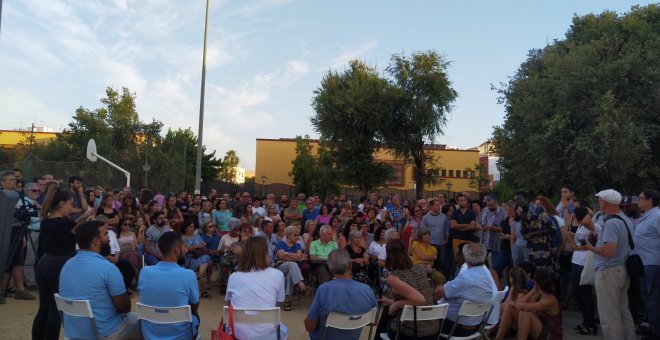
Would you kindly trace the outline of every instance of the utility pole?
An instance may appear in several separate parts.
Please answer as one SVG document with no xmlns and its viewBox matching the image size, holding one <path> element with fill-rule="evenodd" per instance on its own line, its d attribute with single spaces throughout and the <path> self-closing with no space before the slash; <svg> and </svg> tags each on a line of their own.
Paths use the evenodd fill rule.
<svg viewBox="0 0 660 340">
<path fill-rule="evenodd" d="M 200 106 L 197 148 L 195 177 L 194 190 L 195 194 L 200 194 L 201 174 L 201 165 L 203 149 L 203 130 L 204 108 L 205 87 L 206 67 L 207 32 L 208 28 L 209 4 L 210 0 L 206 0 L 206 5 L 205 26 L 204 35 L 203 59 L 202 72 L 201 85 Z"/>
</svg>

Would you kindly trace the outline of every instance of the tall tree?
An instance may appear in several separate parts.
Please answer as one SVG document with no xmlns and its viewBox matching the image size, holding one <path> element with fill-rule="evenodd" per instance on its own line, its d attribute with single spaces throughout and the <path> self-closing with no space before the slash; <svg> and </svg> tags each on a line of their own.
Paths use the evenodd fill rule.
<svg viewBox="0 0 660 340">
<path fill-rule="evenodd" d="M 295 151 L 296 155 L 292 162 L 292 169 L 289 175 L 292 179 L 296 192 L 304 192 L 310 194 L 314 191 L 314 185 L 317 168 L 316 160 L 312 152 L 312 146 L 309 135 L 303 136 L 305 137 L 297 136 L 295 140 L 296 144 Z"/>
<path fill-rule="evenodd" d="M 423 197 L 424 184 L 431 184 L 435 181 L 434 177 L 426 175 L 430 164 L 436 163 L 425 150 L 425 143 L 434 143 L 437 137 L 443 135 L 447 120 L 447 115 L 451 110 L 451 105 L 457 97 L 457 93 L 452 87 L 447 74 L 447 67 L 449 63 L 435 51 L 415 52 L 409 57 L 402 55 L 393 55 L 387 71 L 391 77 L 391 84 L 396 90 L 397 103 L 385 131 L 385 140 L 387 147 L 393 151 L 394 155 L 413 165 L 413 178 L 417 184 L 416 191 L 416 197 Z"/>
<path fill-rule="evenodd" d="M 228 150 L 222 160 L 220 174 L 220 179 L 226 182 L 236 183 L 236 168 L 238 167 L 240 160 L 238 155 L 235 150 L 231 149 L 232 150 Z"/>
<path fill-rule="evenodd" d="M 375 161 L 373 154 L 383 143 L 382 124 L 389 124 L 394 104 L 390 86 L 374 69 L 357 60 L 352 60 L 348 69 L 341 73 L 330 71 L 323 78 L 320 88 L 314 91 L 313 107 L 316 113 L 310 119 L 315 131 L 320 133 L 322 142 L 326 145 L 329 153 L 334 161 L 342 183 L 353 185 L 363 192 L 382 185 L 392 176 L 392 168 L 384 163 Z"/>
<path fill-rule="evenodd" d="M 505 168 L 504 178 L 516 188 L 535 192 L 554 193 L 563 185 L 573 185 L 580 196 L 590 195 L 603 188 L 612 187 L 625 192 L 638 192 L 643 186 L 660 186 L 660 143 L 660 122 L 657 109 L 660 104 L 660 18 L 660 5 L 654 4 L 643 7 L 634 6 L 629 13 L 619 15 L 613 12 L 575 16 L 565 39 L 556 41 L 542 49 L 532 50 L 513 78 L 498 89 L 506 111 L 504 124 L 494 130 L 495 146 Z"/>
</svg>

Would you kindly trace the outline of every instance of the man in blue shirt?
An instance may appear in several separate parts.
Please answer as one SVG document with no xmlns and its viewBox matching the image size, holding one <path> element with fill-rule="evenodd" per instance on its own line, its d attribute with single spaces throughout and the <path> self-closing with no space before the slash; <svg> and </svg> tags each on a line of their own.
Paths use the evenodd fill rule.
<svg viewBox="0 0 660 340">
<path fill-rule="evenodd" d="M 121 273 L 114 264 L 103 257 L 110 254 L 110 248 L 108 232 L 103 222 L 99 221 L 90 221 L 80 225 L 76 229 L 76 240 L 80 249 L 76 256 L 67 261 L 60 274 L 59 293 L 63 298 L 78 300 L 89 300 L 99 335 L 107 339 L 139 339 L 136 316 L 130 312 L 131 308 L 131 302 L 126 292 Z M 94 335 L 88 318 L 74 317 L 65 315 L 64 320 L 65 336 L 69 338 L 82 339 L 93 339 Z"/>
<path fill-rule="evenodd" d="M 459 207 L 452 215 L 450 237 L 452 244 L 454 254 L 455 256 L 458 250 L 458 245 L 467 241 L 473 242 L 477 242 L 480 240 L 474 235 L 476 231 L 480 231 L 481 229 L 476 222 L 476 216 L 473 210 L 469 209 L 467 197 L 462 193 L 457 196 L 457 200 Z"/>
<path fill-rule="evenodd" d="M 621 194 L 612 189 L 607 189 L 596 194 L 600 208 L 606 216 L 602 231 L 598 236 L 598 240 L 595 247 L 587 241 L 586 248 L 593 252 L 593 261 L 595 273 L 595 288 L 598 302 L 597 307 L 604 339 L 635 339 L 635 326 L 629 308 L 625 308 L 628 304 L 628 296 L 627 292 L 630 285 L 630 281 L 625 266 L 625 262 L 631 251 L 628 240 L 628 232 L 633 232 L 633 224 L 621 211 L 619 205 L 622 198 Z"/>
<path fill-rule="evenodd" d="M 320 211 L 320 209 L 314 207 L 314 201 L 310 198 L 308 198 L 306 202 L 306 207 L 302 212 L 302 225 L 305 225 L 306 220 L 315 220 L 318 215 L 319 215 Z"/>
<path fill-rule="evenodd" d="M 461 251 L 465 258 L 467 268 L 461 270 L 456 278 L 448 282 L 443 286 L 438 286 L 435 291 L 434 297 L 443 299 L 440 303 L 448 303 L 449 307 L 446 320 L 443 325 L 442 333 L 446 334 L 450 332 L 453 325 L 458 319 L 458 313 L 464 301 L 470 301 L 478 303 L 487 303 L 492 301 L 497 293 L 497 288 L 489 271 L 484 266 L 487 255 L 487 251 L 481 244 L 474 242 L 465 245 Z M 481 317 L 465 317 L 461 319 L 454 332 L 453 336 L 468 336 L 476 332 L 478 329 L 477 325 L 481 322 Z"/>
<path fill-rule="evenodd" d="M 305 327 L 309 334 L 311 340 L 322 339 L 326 320 L 330 312 L 337 312 L 348 315 L 357 315 L 365 313 L 378 306 L 373 292 L 369 286 L 352 279 L 350 254 L 344 249 L 334 249 L 328 256 L 327 260 L 329 269 L 334 274 L 335 279 L 321 285 L 318 289 L 305 320 Z M 361 329 L 353 330 L 342 330 L 328 327 L 325 339 L 360 339 Z"/>
<path fill-rule="evenodd" d="M 179 233 L 165 233 L 158 241 L 158 246 L 163 258 L 160 262 L 153 266 L 149 266 L 142 269 L 137 287 L 140 295 L 140 302 L 146 305 L 157 307 L 177 307 L 190 305 L 193 316 L 192 335 L 190 337 L 191 325 L 187 323 L 182 323 L 163 325 L 154 324 L 145 321 L 141 323 L 141 331 L 145 339 L 165 338 L 172 339 L 195 338 L 198 330 L 199 320 L 197 311 L 199 304 L 199 291 L 195 273 L 178 265 L 178 261 L 185 261 L 186 247 Z"/>
<path fill-rule="evenodd" d="M 635 251 L 640 257 L 644 266 L 644 277 L 642 281 L 642 292 L 647 310 L 647 317 L 650 327 L 650 333 L 644 339 L 660 339 L 660 194 L 657 190 L 645 189 L 639 196 L 639 207 L 644 213 L 638 224 L 635 228 L 633 238 L 635 247 Z"/>
</svg>

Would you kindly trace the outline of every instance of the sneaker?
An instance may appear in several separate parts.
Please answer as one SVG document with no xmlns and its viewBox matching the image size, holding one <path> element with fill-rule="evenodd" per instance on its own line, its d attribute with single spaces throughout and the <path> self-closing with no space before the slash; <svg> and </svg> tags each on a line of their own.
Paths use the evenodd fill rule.
<svg viewBox="0 0 660 340">
<path fill-rule="evenodd" d="M 38 285 L 34 284 L 36 285 L 29 285 L 27 288 L 28 291 L 39 291 L 39 289 Z"/>
<path fill-rule="evenodd" d="M 14 296 L 15 299 L 24 300 L 36 300 L 36 297 L 35 297 L 25 290 L 21 292 L 16 292 Z"/>
</svg>

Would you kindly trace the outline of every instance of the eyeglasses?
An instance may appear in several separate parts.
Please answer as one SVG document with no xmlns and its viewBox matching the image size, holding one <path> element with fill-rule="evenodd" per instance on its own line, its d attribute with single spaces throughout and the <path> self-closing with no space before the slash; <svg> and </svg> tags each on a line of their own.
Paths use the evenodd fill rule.
<svg viewBox="0 0 660 340">
<path fill-rule="evenodd" d="M 39 192 L 39 190 L 37 189 L 33 189 L 29 190 L 29 192 Z"/>
</svg>

